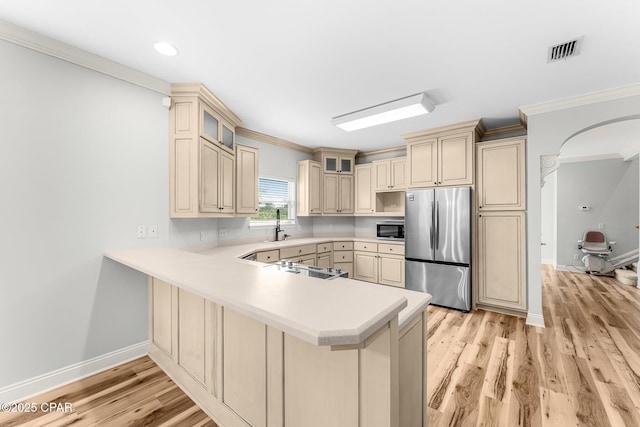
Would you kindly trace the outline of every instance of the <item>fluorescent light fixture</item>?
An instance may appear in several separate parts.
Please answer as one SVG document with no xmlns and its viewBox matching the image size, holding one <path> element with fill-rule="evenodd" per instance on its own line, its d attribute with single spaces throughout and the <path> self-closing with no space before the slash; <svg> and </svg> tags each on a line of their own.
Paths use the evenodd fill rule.
<svg viewBox="0 0 640 427">
<path fill-rule="evenodd" d="M 172 45 L 166 42 L 158 42 L 154 44 L 154 49 L 159 53 L 166 56 L 175 56 L 178 54 L 178 50 Z"/>
<path fill-rule="evenodd" d="M 346 131 L 352 131 L 408 118 L 432 112 L 435 108 L 434 104 L 428 99 L 424 93 L 413 95 L 393 101 L 357 111 L 332 118 L 330 123 Z"/>
</svg>

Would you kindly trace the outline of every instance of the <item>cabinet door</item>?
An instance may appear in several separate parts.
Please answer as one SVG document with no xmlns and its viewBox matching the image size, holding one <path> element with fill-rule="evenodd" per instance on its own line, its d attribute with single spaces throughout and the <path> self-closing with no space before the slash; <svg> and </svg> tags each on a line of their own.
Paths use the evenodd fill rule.
<svg viewBox="0 0 640 427">
<path fill-rule="evenodd" d="M 461 134 L 438 138 L 438 185 L 464 185 L 473 183 L 473 134 L 470 132 Z"/>
<path fill-rule="evenodd" d="M 408 154 L 407 158 L 408 162 L 409 181 L 408 185 L 410 188 L 433 187 L 437 185 L 438 178 L 437 173 L 438 162 L 437 149 L 437 139 L 434 138 L 429 140 L 412 143 L 408 143 L 407 148 Z"/>
<path fill-rule="evenodd" d="M 314 254 L 312 255 L 306 255 L 297 260 L 297 263 L 311 266 L 315 266 L 316 264 L 316 255 Z"/>
<path fill-rule="evenodd" d="M 390 160 L 390 176 L 391 180 L 390 185 L 393 190 L 402 190 L 407 188 L 407 161 L 406 157 L 395 159 Z"/>
<path fill-rule="evenodd" d="M 365 252 L 354 252 L 354 279 L 377 283 L 378 281 L 378 258 L 376 254 Z"/>
<path fill-rule="evenodd" d="M 479 215 L 478 230 L 479 265 L 478 270 L 478 303 L 519 310 L 526 310 L 525 287 L 526 245 L 525 238 L 525 212 L 484 212 Z"/>
<path fill-rule="evenodd" d="M 220 149 L 203 139 L 200 140 L 200 212 L 220 212 L 219 205 L 219 195 L 220 187 L 219 183 Z"/>
<path fill-rule="evenodd" d="M 235 165 L 234 156 L 229 154 L 224 151 L 221 151 L 220 164 L 221 169 L 220 178 L 220 212 L 229 213 L 233 213 L 235 202 L 234 198 L 235 176 Z"/>
<path fill-rule="evenodd" d="M 342 214 L 354 214 L 353 191 L 353 176 L 349 175 L 339 175 L 339 207 L 338 212 Z"/>
<path fill-rule="evenodd" d="M 327 252 L 323 253 L 319 253 L 317 256 L 317 261 L 316 263 L 317 267 L 332 267 L 333 263 L 332 256 L 332 252 Z"/>
<path fill-rule="evenodd" d="M 355 170 L 355 214 L 373 214 L 375 210 L 375 194 L 373 191 L 374 168 L 371 163 L 366 165 L 356 165 Z"/>
<path fill-rule="evenodd" d="M 323 213 L 328 214 L 337 214 L 339 209 L 339 179 L 338 175 L 332 174 L 325 174 L 323 178 Z"/>
<path fill-rule="evenodd" d="M 315 215 L 322 213 L 322 173 L 320 164 L 315 162 L 310 162 L 309 167 L 309 184 L 308 195 L 309 213 Z"/>
<path fill-rule="evenodd" d="M 353 174 L 354 170 L 354 158 L 341 156 L 340 158 L 339 156 L 339 173 L 348 174 Z"/>
<path fill-rule="evenodd" d="M 390 255 L 379 255 L 379 279 L 377 283 L 399 287 L 405 287 L 405 261 L 403 257 Z"/>
<path fill-rule="evenodd" d="M 375 172 L 375 191 L 388 191 L 391 187 L 391 176 L 390 169 L 391 165 L 390 161 L 382 161 L 373 163 Z"/>
<path fill-rule="evenodd" d="M 348 278 L 353 279 L 354 275 L 353 262 L 334 262 L 334 268 L 339 269 L 340 269 L 347 272 L 348 274 Z"/>
<path fill-rule="evenodd" d="M 339 169 L 339 157 L 334 155 L 323 155 L 322 160 L 323 158 L 323 172 L 326 173 L 338 173 Z"/>
<path fill-rule="evenodd" d="M 504 141 L 488 142 L 477 144 L 477 156 L 478 178 L 477 186 L 479 210 L 524 210 L 526 206 L 525 197 L 525 139 Z"/>
<path fill-rule="evenodd" d="M 258 163 L 258 149 L 240 145 L 236 145 L 236 213 L 255 214 L 258 212 L 258 180 L 259 176 Z"/>
</svg>

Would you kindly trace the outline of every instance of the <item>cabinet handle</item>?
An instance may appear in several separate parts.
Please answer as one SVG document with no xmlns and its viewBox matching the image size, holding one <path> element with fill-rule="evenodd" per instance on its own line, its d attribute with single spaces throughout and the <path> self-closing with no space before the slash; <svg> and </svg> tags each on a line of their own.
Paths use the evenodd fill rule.
<svg viewBox="0 0 640 427">
<path fill-rule="evenodd" d="M 258 209 L 255 209 L 256 212 L 258 212 Z"/>
<path fill-rule="evenodd" d="M 299 250 L 299 253 L 303 252 L 301 251 L 303 250 Z"/>
<path fill-rule="evenodd" d="M 271 257 L 269 256 L 267 256 L 267 259 L 271 259 Z"/>
<path fill-rule="evenodd" d="M 391 248 L 389 248 L 390 253 L 392 251 L 394 250 Z"/>
<path fill-rule="evenodd" d="M 432 183 L 435 185 L 437 185 L 437 182 Z"/>
</svg>

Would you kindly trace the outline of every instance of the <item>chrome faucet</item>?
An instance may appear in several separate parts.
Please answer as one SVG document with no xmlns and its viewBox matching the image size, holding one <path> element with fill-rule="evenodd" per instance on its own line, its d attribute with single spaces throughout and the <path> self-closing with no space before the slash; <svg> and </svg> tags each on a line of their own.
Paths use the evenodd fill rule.
<svg viewBox="0 0 640 427">
<path fill-rule="evenodd" d="M 280 225 L 280 211 L 278 208 L 276 211 L 276 221 L 275 236 L 274 241 L 279 241 L 280 239 L 280 234 L 282 231 Z"/>
</svg>

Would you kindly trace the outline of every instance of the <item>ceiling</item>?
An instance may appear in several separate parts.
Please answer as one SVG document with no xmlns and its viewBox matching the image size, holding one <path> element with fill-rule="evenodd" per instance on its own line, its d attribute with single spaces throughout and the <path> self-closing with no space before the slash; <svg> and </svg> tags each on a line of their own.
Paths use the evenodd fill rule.
<svg viewBox="0 0 640 427">
<path fill-rule="evenodd" d="M 327 146 L 371 151 L 404 144 L 400 134 L 481 118 L 489 129 L 518 123 L 518 107 L 637 83 L 640 79 L 640 3 L 636 0 L 613 0 L 607 3 L 581 0 L 497 1 L 460 0 L 455 2 L 419 0 L 327 0 L 323 1 L 277 0 L 214 1 L 208 0 L 57 0 L 1 0 L 0 19 L 18 25 L 171 82 L 202 82 L 243 119 L 243 127 L 310 147 Z M 424 91 L 437 106 L 432 114 L 347 133 L 329 124 L 329 118 Z M 580 56 L 547 65 L 547 47 L 584 36 Z M 179 55 L 172 58 L 159 56 L 151 46 L 157 41 L 167 41 L 178 47 Z"/>
</svg>

